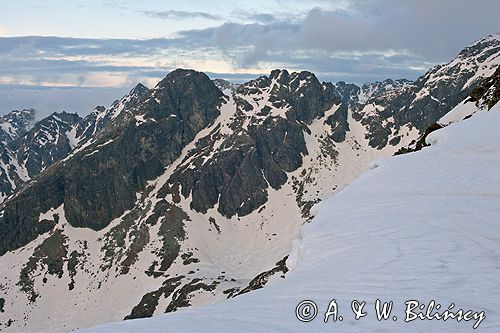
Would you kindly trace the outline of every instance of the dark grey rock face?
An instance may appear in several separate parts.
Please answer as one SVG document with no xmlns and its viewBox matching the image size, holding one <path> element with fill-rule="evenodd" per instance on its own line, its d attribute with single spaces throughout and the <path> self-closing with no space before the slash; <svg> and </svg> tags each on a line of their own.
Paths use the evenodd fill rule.
<svg viewBox="0 0 500 333">
<path fill-rule="evenodd" d="M 272 116 L 268 114 L 270 107 L 265 105 L 259 113 L 262 117 L 260 121 L 253 122 L 247 127 L 242 126 L 244 121 L 235 120 L 232 135 L 224 138 L 216 129 L 201 141 L 205 144 L 191 154 L 195 157 L 190 164 L 180 166 L 171 176 L 164 193 L 172 193 L 181 185 L 183 197 L 192 195 L 191 208 L 204 213 L 218 203 L 218 211 L 226 217 L 248 215 L 266 202 L 268 188 L 278 189 L 288 180 L 286 172 L 291 172 L 302 166 L 302 157 L 308 154 L 303 134 L 309 130 L 306 124 L 321 116 L 336 103 L 340 103 L 340 96 L 336 94 L 331 84 L 321 84 L 312 73 L 306 72 L 289 74 L 286 70 L 274 70 L 269 77 L 263 76 L 239 87 L 233 96 L 240 110 L 240 115 L 243 119 L 244 112 L 254 109 L 244 98 L 261 98 L 265 91 L 269 92 L 269 102 L 276 108 L 287 108 L 286 117 Z M 208 155 L 217 140 L 223 140 L 221 147 L 232 147 L 218 152 L 209 158 L 210 162 L 204 162 Z"/>
<path fill-rule="evenodd" d="M 96 107 L 87 117 L 81 118 L 76 114 L 64 112 L 56 112 L 34 124 L 34 110 L 13 111 L 6 116 L 2 117 L 4 125 L 0 129 L 0 138 L 6 139 L 0 144 L 2 151 L 2 160 L 4 167 L 0 168 L 0 196 L 8 196 L 30 179 L 36 176 L 54 163 L 68 156 L 71 151 L 98 133 L 109 123 L 119 115 L 121 111 L 133 107 L 148 90 L 145 86 L 139 84 L 120 100 L 115 101 L 109 109 L 100 106 Z M 2 131 L 4 127 L 8 132 Z"/>
<path fill-rule="evenodd" d="M 340 102 L 340 96 L 336 94 L 331 83 L 327 83 L 321 84 L 313 73 L 304 71 L 290 75 L 286 70 L 274 70 L 269 77 L 270 82 L 276 81 L 270 93 L 272 97 L 270 99 L 274 106 L 279 108 L 284 105 L 289 105 L 290 109 L 286 115 L 289 120 L 294 120 L 308 124 L 314 119 L 324 116 L 324 112 Z"/>
<path fill-rule="evenodd" d="M 488 37 L 459 52 L 458 56 L 448 64 L 435 66 L 413 83 L 404 82 L 401 88 L 395 89 L 383 89 L 382 93 L 376 94 L 367 99 L 365 103 L 357 103 L 352 106 L 353 117 L 368 128 L 366 138 L 370 140 L 370 145 L 375 148 L 381 149 L 388 144 L 391 133 L 396 133 L 395 137 L 389 141 L 394 142 L 399 142 L 398 132 L 403 125 L 407 125 L 416 129 L 422 133 L 464 99 L 480 84 L 481 78 L 478 73 L 484 70 L 484 66 L 492 66 L 487 60 L 500 53 L 500 43 L 498 39 Z M 367 114 L 362 110 L 368 105 L 372 105 L 375 111 Z"/>
<path fill-rule="evenodd" d="M 54 163 L 68 156 L 79 142 L 85 142 L 101 130 L 124 109 L 131 107 L 149 90 L 140 84 L 121 100 L 115 102 L 109 110 L 99 107 L 87 117 L 82 119 L 78 115 L 65 112 L 55 113 L 31 126 L 34 121 L 34 110 L 15 111 L 8 115 L 3 117 L 8 124 L 9 131 L 4 137 L 9 139 L 2 147 L 2 158 L 5 168 L 0 169 L 0 194 L 6 196 L 11 194 L 31 178 L 35 177 Z M 29 228 L 24 226 L 25 222 L 38 220 L 37 213 L 58 206 L 63 198 L 63 175 L 56 173 L 59 171 L 50 171 L 44 179 L 48 179 L 48 184 L 40 186 L 36 185 L 19 194 L 17 200 L 26 201 L 16 208 L 25 213 L 21 226 L 6 225 L 3 230 L 13 242 L 9 246 L 16 248 L 23 245 L 22 239 L 32 238 L 51 229 L 52 225 L 48 223 L 33 226 Z M 6 211 L 4 217 L 10 219 L 10 213 Z M 30 197 L 40 197 L 30 203 Z M 45 191 L 52 194 L 47 197 Z M 17 215 L 17 211 L 12 212 Z"/>
<path fill-rule="evenodd" d="M 0 254 L 4 254 L 6 251 L 16 249 L 26 244 L 35 238 L 40 234 L 50 231 L 56 223 L 53 221 L 46 220 L 38 222 L 40 212 L 44 212 L 54 207 L 58 207 L 63 199 L 64 190 L 62 186 L 63 182 L 62 174 L 56 172 L 47 177 L 47 181 L 40 185 L 29 186 L 19 190 L 18 194 L 15 198 L 0 206 L 3 211 L 3 215 L 0 219 L 0 233 L 3 237 L 0 241 Z"/>
<path fill-rule="evenodd" d="M 351 83 L 347 83 L 343 81 L 338 81 L 340 82 L 335 83 L 335 89 L 337 92 L 341 97 L 343 104 L 349 105 L 352 102 L 358 102 L 359 100 L 359 95 L 361 91 L 360 87 L 356 85 Z"/>
<path fill-rule="evenodd" d="M 159 175 L 165 167 L 178 157 L 183 147 L 192 140 L 198 131 L 207 126 L 219 115 L 218 107 L 222 100 L 223 95 L 205 74 L 186 70 L 175 70 L 159 83 L 156 88 L 148 93 L 130 113 L 121 114 L 115 123 L 109 126 L 96 137 L 94 142 L 68 159 L 58 163 L 41 175 L 29 186 L 19 191 L 15 197 L 3 205 L 4 214 L 0 223 L 0 234 L 5 235 L 0 244 L 0 254 L 23 245 L 34 239 L 37 235 L 50 229 L 49 225 L 37 223 L 39 214 L 64 203 L 66 217 L 72 226 L 92 228 L 98 230 L 108 225 L 110 221 L 132 207 L 135 199 L 135 193 L 144 186 L 146 181 Z"/>
<path fill-rule="evenodd" d="M 480 108 L 485 108 L 490 109 L 497 104 L 500 99 L 500 67 L 498 67 L 493 75 L 486 79 L 477 87 L 471 92 L 470 96 L 471 96 L 470 100 L 477 103 L 475 104 Z"/>
<path fill-rule="evenodd" d="M 344 141 L 346 137 L 347 132 L 349 131 L 348 116 L 348 105 L 344 101 L 339 108 L 335 112 L 335 113 L 327 118 L 326 123 L 331 126 L 332 132 L 330 136 L 335 142 L 339 143 Z"/>
<path fill-rule="evenodd" d="M 280 118 L 266 120 L 262 125 L 249 127 L 248 136 L 227 139 L 236 141 L 231 143 L 227 142 L 226 145 L 237 145 L 237 148 L 224 151 L 218 154 L 212 162 L 196 169 L 192 169 L 187 166 L 176 171 L 170 179 L 170 184 L 182 183 L 182 194 L 186 197 L 192 193 L 192 208 L 200 212 L 205 212 L 219 201 L 219 210 L 222 215 L 229 217 L 235 215 L 243 216 L 250 213 L 267 201 L 267 189 L 270 185 L 273 189 L 279 189 L 287 180 L 286 172 L 296 170 L 302 163 L 302 154 L 307 154 L 303 133 L 303 127 L 297 123 Z M 204 157 L 200 155 L 193 163 L 195 165 L 200 164 Z"/>
</svg>

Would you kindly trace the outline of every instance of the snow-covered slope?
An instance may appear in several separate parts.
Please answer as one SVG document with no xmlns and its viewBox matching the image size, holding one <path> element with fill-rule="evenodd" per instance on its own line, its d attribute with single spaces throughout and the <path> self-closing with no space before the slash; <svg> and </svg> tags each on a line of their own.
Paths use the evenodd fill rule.
<svg viewBox="0 0 500 333">
<path fill-rule="evenodd" d="M 433 145 L 419 152 L 393 157 L 380 161 L 340 193 L 314 207 L 315 216 L 312 222 L 301 229 L 300 236 L 286 265 L 292 269 L 285 280 L 263 289 L 215 305 L 188 309 L 179 313 L 106 325 L 82 331 L 87 333 L 138 332 L 303 332 L 307 331 L 324 332 L 471 332 L 474 325 L 479 325 L 479 332 L 497 332 L 500 325 L 499 246 L 500 224 L 500 134 L 497 127 L 500 122 L 500 106 L 433 133 L 426 139 Z M 433 300 L 442 305 L 440 310 L 433 309 L 432 313 L 442 313 L 454 304 L 453 313 L 460 310 L 477 312 L 478 316 L 470 321 L 416 320 L 405 322 L 406 302 L 414 299 L 427 306 Z M 305 323 L 296 318 L 296 306 L 303 300 L 312 300 L 317 304 L 318 314 L 315 320 Z M 377 321 L 374 304 L 377 298 L 384 302 L 394 301 L 393 310 L 388 320 Z M 324 316 L 332 299 L 337 302 L 342 321 L 323 323 Z M 351 308 L 351 300 L 366 301 L 367 316 L 356 321 Z M 485 318 L 481 321 L 479 316 L 483 310 Z"/>
</svg>

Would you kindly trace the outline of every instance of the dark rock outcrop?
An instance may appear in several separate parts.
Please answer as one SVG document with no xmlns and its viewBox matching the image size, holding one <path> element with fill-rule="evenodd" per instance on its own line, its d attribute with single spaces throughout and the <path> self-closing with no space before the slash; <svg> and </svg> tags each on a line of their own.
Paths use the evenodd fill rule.
<svg viewBox="0 0 500 333">
<path fill-rule="evenodd" d="M 8 196 L 28 181 L 56 162 L 66 157 L 78 146 L 89 140 L 117 117 L 122 111 L 133 107 L 148 90 L 145 86 L 139 84 L 121 99 L 114 102 L 111 107 L 106 109 L 102 106 L 97 107 L 83 119 L 76 114 L 64 112 L 56 112 L 34 124 L 34 110 L 13 111 L 0 119 L 0 123 L 5 122 L 0 128 L 0 139 L 4 139 L 0 146 L 2 153 L 2 162 L 4 167 L 0 168 L 0 198 Z M 2 130 L 7 129 L 8 133 Z"/>
<path fill-rule="evenodd" d="M 163 192 L 173 194 L 180 183 L 183 197 L 192 196 L 191 209 L 204 213 L 218 203 L 218 212 L 227 217 L 248 215 L 266 202 L 268 188 L 278 189 L 288 180 L 286 172 L 291 172 L 302 166 L 302 157 L 307 154 L 304 133 L 309 131 L 307 125 L 317 118 L 325 115 L 325 111 L 341 101 L 340 95 L 336 94 L 331 84 L 321 84 L 312 73 L 306 72 L 289 74 L 286 70 L 274 70 L 269 77 L 263 76 L 239 87 L 234 95 L 243 118 L 244 112 L 253 108 L 243 97 L 263 95 L 263 91 L 269 92 L 269 102 L 276 108 L 287 108 L 286 117 L 273 116 L 260 112 L 265 120 L 253 122 L 246 128 L 242 125 L 243 121 L 234 123 L 233 134 L 226 138 L 218 134 L 218 129 L 201 140 L 203 146 L 192 153 L 194 157 L 190 164 L 181 165 L 170 178 Z M 222 140 L 223 150 L 215 152 L 206 148 L 214 145 L 216 140 Z M 204 161 L 210 156 L 210 162 Z"/>
<path fill-rule="evenodd" d="M 349 131 L 348 116 L 348 106 L 344 101 L 334 113 L 333 115 L 329 116 L 325 122 L 331 126 L 332 132 L 330 136 L 335 142 L 339 143 L 344 141 L 346 137 L 347 132 Z"/>
<path fill-rule="evenodd" d="M 57 163 L 40 175 L 28 186 L 18 192 L 16 196 L 2 205 L 3 215 L 0 219 L 0 232 L 3 236 L 0 242 L 0 255 L 6 252 L 26 244 L 40 234 L 49 230 L 51 225 L 37 222 L 39 214 L 64 203 L 65 215 L 70 225 L 98 230 L 108 225 L 110 221 L 132 207 L 136 198 L 135 193 L 141 190 L 148 180 L 160 175 L 166 167 L 178 157 L 183 147 L 192 140 L 199 131 L 209 125 L 219 114 L 218 107 L 222 101 L 222 93 L 205 74 L 188 70 L 176 70 L 168 75 L 129 112 L 120 114 L 114 123 L 101 132 L 89 146 L 63 161 Z"/>
<path fill-rule="evenodd" d="M 406 82 L 400 89 L 384 89 L 382 93 L 373 95 L 362 104 L 358 103 L 353 106 L 353 117 L 367 127 L 368 131 L 366 137 L 374 148 L 381 149 L 389 143 L 389 137 L 393 131 L 397 134 L 393 139 L 397 141 L 397 136 L 400 128 L 405 125 L 415 128 L 421 133 L 435 123 L 458 104 L 468 97 L 471 92 L 481 83 L 481 77 L 476 74 L 486 66 L 492 66 L 488 59 L 500 52 L 500 41 L 496 38 L 486 37 L 461 51 L 457 57 L 447 64 L 435 66 L 413 83 Z M 371 104 L 373 110 L 367 114 L 362 110 Z"/>
<path fill-rule="evenodd" d="M 481 85 L 480 85 L 471 92 L 470 97 L 470 101 L 475 102 L 479 108 L 485 108 L 490 109 L 497 104 L 500 99 L 500 67 L 498 67 L 493 75 L 483 81 Z"/>
</svg>

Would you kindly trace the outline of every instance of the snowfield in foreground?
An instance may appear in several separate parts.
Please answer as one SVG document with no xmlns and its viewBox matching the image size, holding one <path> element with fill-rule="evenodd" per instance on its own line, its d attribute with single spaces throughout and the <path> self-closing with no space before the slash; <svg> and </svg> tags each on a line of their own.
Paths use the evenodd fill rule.
<svg viewBox="0 0 500 333">
<path fill-rule="evenodd" d="M 284 280 L 263 289 L 214 305 L 188 309 L 168 315 L 104 325 L 80 332 L 286 332 L 472 332 L 478 318 L 469 321 L 443 320 L 416 320 L 405 322 L 405 301 L 416 300 L 426 305 L 433 299 L 442 306 L 437 313 L 443 313 L 453 302 L 456 306 L 450 311 L 469 310 L 479 313 L 484 310 L 485 319 L 479 323 L 478 332 L 498 332 L 500 324 L 500 186 L 500 106 L 433 133 L 426 139 L 433 145 L 419 152 L 390 158 L 380 162 L 354 182 L 342 192 L 318 205 L 313 222 L 303 227 L 301 237 L 287 263 L 291 270 Z M 296 305 L 303 300 L 313 300 L 318 306 L 318 316 L 311 322 L 300 322 L 295 315 Z M 375 310 L 375 300 L 394 301 L 392 313 L 388 320 L 377 321 Z M 339 314 L 344 320 L 323 322 L 325 313 L 332 298 L 337 301 Z M 366 301 L 367 316 L 356 321 L 351 308 L 351 300 Z"/>
</svg>

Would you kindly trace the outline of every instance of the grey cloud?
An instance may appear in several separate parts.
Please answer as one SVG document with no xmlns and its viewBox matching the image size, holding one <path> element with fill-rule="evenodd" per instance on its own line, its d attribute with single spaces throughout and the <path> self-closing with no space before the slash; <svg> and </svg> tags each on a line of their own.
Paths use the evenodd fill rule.
<svg viewBox="0 0 500 333">
<path fill-rule="evenodd" d="M 145 15 L 150 17 L 162 19 L 180 20 L 200 18 L 210 20 L 220 21 L 224 19 L 222 16 L 216 15 L 204 12 L 187 11 L 167 10 L 160 11 L 156 10 L 150 10 L 148 11 L 142 11 Z"/>
<path fill-rule="evenodd" d="M 244 68 L 267 61 L 272 62 L 281 62 L 288 66 L 307 63 L 323 72 L 349 73 L 351 77 L 364 75 L 368 78 L 380 75 L 380 70 L 386 70 L 387 76 L 396 73 L 413 78 L 422 72 L 409 68 L 428 67 L 434 63 L 446 62 L 452 58 L 465 46 L 477 39 L 498 31 L 497 14 L 500 9 L 499 1 L 489 0 L 474 3 L 464 0 L 410 0 L 406 1 L 392 0 L 371 1 L 367 0 L 353 0 L 350 7 L 345 10 L 330 11 L 318 8 L 311 10 L 302 20 L 286 23 L 278 21 L 267 24 L 243 24 L 233 23 L 199 31 L 186 31 L 181 34 L 183 38 L 208 44 L 221 50 L 239 66 Z M 345 65 L 339 58 L 351 54 L 352 66 L 343 68 L 332 68 L 338 63 Z M 320 61 L 326 52 L 332 57 L 329 64 Z M 357 59 L 359 54 L 363 54 L 362 59 Z M 335 56 L 343 52 L 344 56 Z"/>
<path fill-rule="evenodd" d="M 120 10 L 125 11 L 123 10 L 128 10 L 131 3 L 130 1 L 107 1 L 103 3 L 103 7 L 111 8 L 113 9 Z"/>
<path fill-rule="evenodd" d="M 244 22 L 251 22 L 264 24 L 268 24 L 278 22 L 283 20 L 278 17 L 279 13 L 263 13 L 251 11 L 243 10 L 236 10 L 231 13 L 231 17 L 233 18 L 233 21 Z M 280 16 L 285 16 L 287 21 L 290 22 L 292 17 L 289 13 Z"/>
<path fill-rule="evenodd" d="M 406 49 L 417 55 L 425 57 L 429 61 L 443 61 L 453 56 L 465 45 L 485 35 L 497 32 L 499 28 L 497 16 L 500 9 L 500 3 L 495 0 L 485 0 L 473 2 L 466 0 L 409 0 L 405 1 L 395 0 L 351 0 L 350 10 L 344 13 L 318 10 L 311 11 L 305 20 L 303 26 L 302 40 L 310 46 L 316 46 L 324 41 L 324 49 L 329 50 L 341 49 L 345 50 L 390 49 Z"/>
<path fill-rule="evenodd" d="M 293 40 L 295 35 L 300 31 L 300 25 L 292 23 L 278 22 L 266 25 L 255 23 L 250 24 L 226 23 L 218 27 L 201 30 L 193 30 L 181 32 L 180 35 L 185 39 L 200 45 L 208 46 L 218 48 L 233 60 L 236 66 L 243 68 L 253 66 L 265 57 L 269 52 L 277 50 L 287 50 L 298 47 Z"/>
<path fill-rule="evenodd" d="M 328 11 L 317 8 L 310 11 L 302 21 L 291 23 L 275 22 L 266 25 L 254 24 L 228 24 L 202 31 L 191 31 L 184 33 L 184 36 L 202 35 L 224 51 L 229 46 L 250 46 L 251 50 L 246 63 L 259 58 L 263 53 L 276 50 L 288 51 L 299 50 L 318 50 L 330 52 L 374 51 L 393 50 L 407 51 L 415 56 L 424 58 L 428 61 L 439 62 L 451 58 L 464 46 L 474 40 L 498 31 L 497 14 L 500 9 L 500 3 L 493 0 L 484 0 L 479 4 L 464 0 L 422 0 L 414 1 L 384 0 L 380 1 L 354 0 L 350 11 Z"/>
<path fill-rule="evenodd" d="M 21 74 L 33 74 L 50 76 L 52 75 L 69 73 L 78 74 L 80 76 L 91 73 L 112 72 L 122 72 L 136 74 L 151 71 L 152 67 L 138 66 L 126 66 L 110 65 L 92 61 L 87 61 L 81 60 L 77 61 L 63 60 L 39 59 L 16 60 L 12 59 L 6 60 L 2 60 L 3 66 L 0 67 L 0 75 L 14 76 Z M 155 67 L 158 71 L 160 68 Z"/>
<path fill-rule="evenodd" d="M 253 14 L 248 16 L 248 19 L 258 22 L 266 24 L 274 22 L 279 20 L 274 16 L 275 15 L 264 13 L 256 13 L 258 14 Z"/>
<path fill-rule="evenodd" d="M 132 80 L 136 78 L 161 78 L 171 68 L 158 68 L 157 59 L 173 60 L 199 56 L 210 57 L 217 56 L 229 61 L 240 71 L 260 65 L 312 70 L 323 80 L 343 80 L 360 83 L 392 77 L 414 79 L 423 72 L 418 68 L 428 68 L 434 63 L 446 62 L 452 58 L 465 46 L 474 40 L 498 31 L 497 14 L 500 10 L 499 1 L 485 0 L 474 3 L 463 0 L 410 0 L 406 1 L 392 0 L 371 1 L 367 0 L 352 0 L 350 7 L 342 11 L 330 11 L 317 8 L 310 11 L 301 19 L 281 20 L 270 14 L 249 13 L 248 17 L 254 16 L 255 23 L 226 23 L 209 29 L 181 31 L 175 37 L 143 40 L 66 38 L 50 37 L 24 37 L 0 38 L 0 75 L 12 77 L 24 74 L 33 74 L 35 80 L 56 82 L 55 78 L 71 73 L 75 79 L 74 85 L 84 84 L 92 73 L 123 73 Z M 92 57 L 124 59 L 131 57 L 141 57 L 152 60 L 150 66 L 124 66 L 93 60 Z M 179 18 L 189 14 L 200 18 L 207 13 L 165 11 L 164 16 L 174 15 Z M 92 60 L 74 60 L 80 56 L 87 57 Z M 220 73 L 227 77 L 231 75 Z"/>
<path fill-rule="evenodd" d="M 185 41 L 174 38 L 160 38 L 143 40 L 131 39 L 97 39 L 75 38 L 51 37 L 32 36 L 28 37 L 0 37 L 0 57 L 4 56 L 13 55 L 25 57 L 42 57 L 48 54 L 54 56 L 88 56 L 99 55 L 134 56 L 157 54 L 166 49 L 172 47 L 186 47 Z"/>
</svg>

